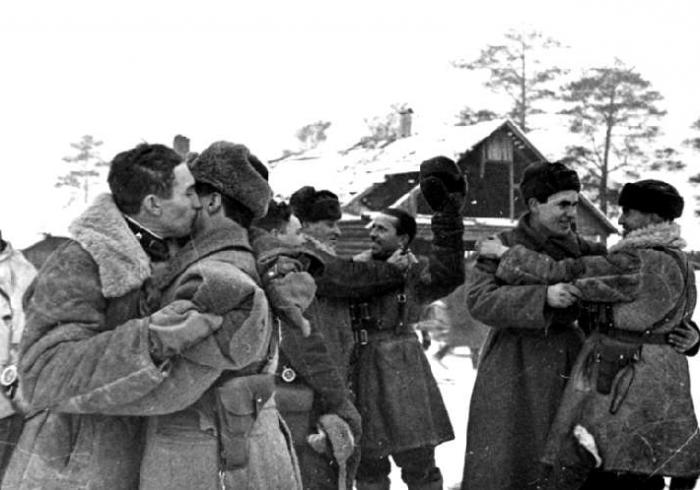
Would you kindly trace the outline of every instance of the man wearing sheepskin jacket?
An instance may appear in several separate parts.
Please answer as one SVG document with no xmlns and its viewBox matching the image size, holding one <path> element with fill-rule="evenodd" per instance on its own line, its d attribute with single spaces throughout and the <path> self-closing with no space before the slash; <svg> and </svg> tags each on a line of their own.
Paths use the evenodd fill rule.
<svg viewBox="0 0 700 490">
<path fill-rule="evenodd" d="M 663 475 L 675 477 L 671 489 L 694 488 L 694 476 L 700 473 L 700 438 L 691 396 L 687 361 L 684 354 L 697 349 L 700 336 L 688 321 L 695 307 L 696 293 L 694 273 L 682 249 L 686 245 L 674 220 L 682 214 L 683 200 L 674 187 L 659 180 L 644 180 L 624 185 L 619 201 L 623 211 L 619 221 L 624 230 L 623 239 L 612 247 L 607 255 L 557 261 L 517 245 L 509 248 L 489 242 L 481 252 L 493 251 L 502 258 L 495 276 L 509 284 L 573 282 L 584 313 L 579 321 L 593 328 L 577 359 L 545 447 L 544 461 L 554 467 L 550 488 L 569 490 L 583 488 L 663 489 Z"/>
<path fill-rule="evenodd" d="M 265 215 L 271 194 L 268 184 L 253 165 L 251 152 L 243 145 L 221 141 L 212 144 L 190 164 L 202 206 L 193 239 L 174 256 L 165 274 L 155 279 L 163 290 L 163 303 L 177 299 L 190 299 L 199 310 L 222 315 L 224 324 L 220 330 L 183 354 L 173 369 L 173 374 L 185 370 L 200 374 L 189 378 L 199 380 L 185 389 L 194 400 L 183 410 L 150 418 L 140 484 L 141 490 L 242 488 L 263 490 L 302 489 L 301 480 L 290 436 L 278 413 L 273 395 L 279 333 L 270 313 L 271 302 L 281 307 L 280 295 L 274 295 L 268 300 L 259 274 L 249 231 L 251 220 Z M 288 300 L 293 289 L 301 310 L 311 302 L 316 290 L 312 277 L 304 271 L 291 271 L 270 281 L 285 281 L 276 291 Z M 153 399 L 167 399 L 168 392 L 177 397 L 183 386 L 173 388 L 165 384 L 154 390 Z M 267 290 L 272 292 L 273 283 L 268 281 Z"/>
<path fill-rule="evenodd" d="M 145 425 L 143 417 L 135 417 L 149 410 L 130 406 L 169 378 L 170 359 L 209 335 L 221 326 L 221 317 L 197 312 L 191 303 L 180 301 L 149 315 L 158 305 L 158 296 L 149 279 L 154 267 L 164 264 L 168 257 L 166 238 L 188 236 L 201 203 L 194 191 L 194 179 L 180 156 L 164 145 L 143 144 L 114 156 L 108 178 L 111 193 L 102 195 L 70 226 L 71 239 L 51 256 L 27 293 L 26 323 L 19 354 L 20 389 L 30 411 L 1 486 L 6 489 L 137 489 Z M 184 409 L 174 400 L 168 410 Z"/>
</svg>

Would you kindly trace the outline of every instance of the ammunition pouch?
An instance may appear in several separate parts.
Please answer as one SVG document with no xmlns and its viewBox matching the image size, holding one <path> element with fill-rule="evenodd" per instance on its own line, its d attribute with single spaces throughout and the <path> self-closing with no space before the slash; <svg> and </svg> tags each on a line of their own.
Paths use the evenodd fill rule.
<svg viewBox="0 0 700 490">
<path fill-rule="evenodd" d="M 284 382 L 276 384 L 275 399 L 278 410 L 292 433 L 292 438 L 295 444 L 304 444 L 308 435 L 311 431 L 314 394 L 313 390 L 308 386 L 300 382 L 296 382 L 288 383 Z"/>
<path fill-rule="evenodd" d="M 248 438 L 259 413 L 270 398 L 274 391 L 274 376 L 269 374 L 256 374 L 248 376 L 235 377 L 222 382 L 214 389 L 217 423 L 219 430 L 219 447 L 221 467 L 222 471 L 233 470 L 246 466 L 248 462 Z"/>
<path fill-rule="evenodd" d="M 598 366 L 598 373 L 596 385 L 596 390 L 602 394 L 611 394 L 613 383 L 619 372 L 639 360 L 641 349 L 641 345 L 614 342 L 614 343 L 601 342 L 595 352 L 595 359 Z"/>
</svg>

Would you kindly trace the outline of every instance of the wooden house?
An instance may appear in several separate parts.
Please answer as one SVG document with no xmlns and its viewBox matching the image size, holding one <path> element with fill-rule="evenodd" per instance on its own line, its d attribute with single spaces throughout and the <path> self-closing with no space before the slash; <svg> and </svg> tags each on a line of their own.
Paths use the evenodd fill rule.
<svg viewBox="0 0 700 490">
<path fill-rule="evenodd" d="M 342 208 L 348 216 L 340 223 L 343 234 L 338 251 L 344 255 L 353 254 L 368 247 L 367 227 L 373 213 L 387 207 L 400 207 L 415 215 L 418 222 L 418 234 L 413 247 L 418 252 L 426 251 L 431 238 L 430 225 L 431 210 L 421 195 L 418 183 L 418 169 L 421 161 L 432 156 L 444 155 L 454 159 L 466 174 L 469 186 L 468 201 L 464 211 L 464 239 L 467 250 L 472 250 L 476 239 L 513 227 L 526 208 L 518 191 L 518 183 L 526 166 L 533 162 L 547 160 L 511 120 L 496 120 L 469 126 L 450 128 L 428 146 L 433 153 L 429 155 L 411 146 L 412 139 L 416 145 L 423 144 L 416 135 L 397 141 L 403 148 L 402 155 L 392 155 L 406 165 L 392 165 L 397 171 L 386 174 L 351 198 Z M 617 228 L 582 194 L 578 210 L 577 229 L 582 235 L 597 241 L 605 241 L 610 234 L 617 233 Z"/>
</svg>

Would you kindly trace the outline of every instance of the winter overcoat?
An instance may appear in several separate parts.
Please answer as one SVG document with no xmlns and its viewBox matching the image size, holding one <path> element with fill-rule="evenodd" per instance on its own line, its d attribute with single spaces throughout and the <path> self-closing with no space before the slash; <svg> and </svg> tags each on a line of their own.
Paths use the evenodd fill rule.
<svg viewBox="0 0 700 490">
<path fill-rule="evenodd" d="M 462 488 L 472 490 L 506 489 L 521 490 L 538 487 L 541 470 L 538 462 L 544 448 L 546 437 L 559 405 L 566 381 L 583 341 L 582 333 L 575 324 L 578 313 L 577 308 L 553 309 L 546 305 L 546 285 L 509 286 L 495 276 L 497 262 L 479 258 L 471 272 L 472 277 L 467 296 L 468 306 L 474 318 L 490 326 L 491 330 L 483 348 L 470 403 L 467 434 L 467 446 Z M 530 214 L 526 213 L 514 229 L 500 234 L 501 241 L 508 246 L 518 244 L 558 259 L 605 253 L 604 246 L 586 241 L 574 233 L 562 238 L 546 237 L 530 225 Z"/>
<path fill-rule="evenodd" d="M 463 224 L 460 216 L 437 214 L 432 219 L 433 242 L 430 256 L 422 258 L 408 269 L 404 286 L 387 294 L 379 295 L 368 303 L 370 315 L 377 320 L 378 329 L 370 333 L 367 345 L 357 345 L 358 355 L 353 374 L 359 408 L 363 419 L 363 435 L 361 447 L 363 457 L 378 458 L 410 449 L 435 446 L 454 437 L 452 427 L 438 387 L 420 343 L 412 326 L 420 320 L 420 315 L 427 304 L 448 294 L 464 282 Z"/>
<path fill-rule="evenodd" d="M 167 367 L 155 365 L 149 353 L 148 318 L 143 318 L 156 296 L 148 281 L 151 274 L 151 263 L 109 195 L 102 195 L 70 228 L 73 238 L 53 254 L 28 292 L 25 329 L 20 346 L 20 387 L 30 410 L 22 433 L 3 480 L 3 489 L 134 489 L 138 487 L 138 472 L 142 451 L 143 418 L 128 415 L 135 413 L 127 406 L 158 386 L 167 376 Z"/>
<path fill-rule="evenodd" d="M 311 431 L 315 431 L 319 416 L 333 412 L 344 418 L 343 404 L 352 403 L 349 389 L 348 372 L 354 341 L 350 318 L 350 300 L 389 292 L 400 287 L 404 281 L 403 273 L 395 266 L 381 262 L 355 262 L 341 258 L 313 240 L 309 240 L 306 246 L 324 261 L 324 273 L 316 278 L 317 292 L 315 299 L 306 311 L 312 330 L 308 337 L 302 337 L 298 329 L 285 324 L 282 329 L 281 356 L 281 368 L 291 367 L 298 377 L 291 385 L 283 387 L 285 393 L 297 392 L 306 388 L 313 393 L 310 412 L 300 414 L 292 398 L 280 402 L 287 410 L 282 413 L 289 422 L 295 437 L 295 445 L 299 457 L 303 482 L 308 488 L 338 488 L 338 466 L 326 456 L 318 454 L 310 447 L 306 439 Z M 348 476 L 351 480 L 358 457 L 349 462 Z"/>
<path fill-rule="evenodd" d="M 576 445 L 572 429 L 578 424 L 593 436 L 602 460 L 601 470 L 673 476 L 688 476 L 700 474 L 700 436 L 691 397 L 687 359 L 667 344 L 635 342 L 633 338 L 613 338 L 602 328 L 587 339 L 577 360 L 547 442 L 544 460 L 550 464 L 571 465 L 582 460 L 570 449 Z M 612 248 L 606 257 L 590 257 L 553 263 L 551 259 L 514 247 L 502 257 L 497 275 L 510 283 L 537 280 L 550 283 L 574 281 L 582 292 L 581 301 L 613 303 L 614 328 L 634 332 L 667 333 L 695 308 L 696 296 L 694 274 L 680 248 L 684 246 L 678 224 L 662 223 L 632 232 Z M 639 358 L 616 374 L 609 393 L 605 394 L 596 389 L 601 371 L 594 358 L 617 346 L 634 348 Z"/>
<path fill-rule="evenodd" d="M 224 225 L 196 237 L 174 257 L 164 275 L 155 279 L 163 289 L 162 304 L 181 299 L 190 300 L 202 311 L 223 316 L 223 324 L 220 330 L 184 353 L 173 369 L 197 371 L 196 384 L 182 388 L 194 399 L 190 406 L 178 412 L 149 418 L 144 459 L 141 468 L 141 489 L 219 489 L 221 484 L 219 473 L 219 427 L 216 420 L 214 390 L 219 376 L 244 376 L 250 373 L 275 374 L 277 351 L 269 346 L 276 326 L 272 321 L 267 300 L 256 270 L 256 264 L 246 230 L 234 222 L 230 221 Z M 269 398 L 258 414 L 247 438 L 248 463 L 239 469 L 225 471 L 221 477 L 227 488 L 268 489 L 301 489 L 301 481 L 295 456 L 291 448 L 291 438 L 276 409 L 274 398 Z M 165 385 L 155 390 L 152 396 L 162 398 L 173 388 Z M 237 413 L 238 408 L 226 407 Z"/>
</svg>

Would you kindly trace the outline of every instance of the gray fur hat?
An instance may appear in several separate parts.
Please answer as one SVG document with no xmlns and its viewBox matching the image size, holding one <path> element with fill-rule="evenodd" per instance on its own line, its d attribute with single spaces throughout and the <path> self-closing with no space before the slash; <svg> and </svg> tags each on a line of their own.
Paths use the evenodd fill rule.
<svg viewBox="0 0 700 490">
<path fill-rule="evenodd" d="M 268 204 L 272 196 L 272 191 L 262 171 L 268 172 L 261 162 L 252 154 L 246 146 L 225 141 L 214 142 L 200 154 L 190 165 L 191 172 L 196 181 L 209 184 L 225 195 L 236 200 L 252 212 L 254 218 L 260 218 L 266 214 Z"/>
</svg>

